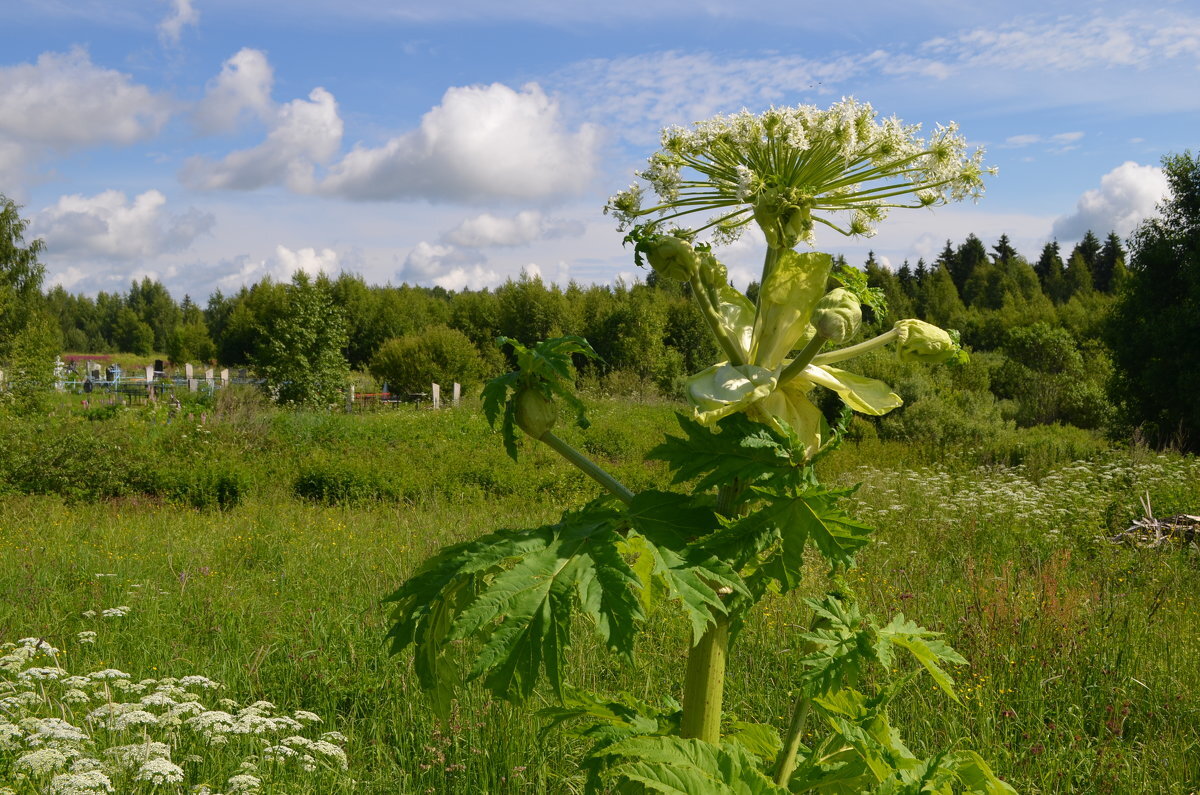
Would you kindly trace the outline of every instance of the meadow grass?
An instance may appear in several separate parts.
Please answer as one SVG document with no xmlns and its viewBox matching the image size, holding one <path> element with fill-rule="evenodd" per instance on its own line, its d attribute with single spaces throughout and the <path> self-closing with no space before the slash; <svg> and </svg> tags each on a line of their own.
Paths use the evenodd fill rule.
<svg viewBox="0 0 1200 795">
<path fill-rule="evenodd" d="M 596 493 L 589 481 L 547 451 L 525 446 L 519 464 L 508 460 L 476 410 L 434 412 L 411 409 L 361 416 L 216 411 L 203 424 L 141 410 L 121 412 L 86 427 L 126 446 L 88 467 L 139 467 L 149 487 L 99 498 L 89 493 L 8 493 L 0 502 L 0 642 L 39 637 L 60 649 L 56 663 L 74 675 L 115 667 L 138 680 L 203 675 L 225 685 L 219 694 L 243 707 L 263 699 L 285 716 L 302 709 L 324 718 L 318 729 L 343 733 L 349 768 L 275 769 L 256 752 L 263 792 L 460 793 L 577 792 L 583 787 L 575 762 L 585 746 L 560 732 L 541 735 L 535 704 L 515 708 L 469 688 L 444 726 L 435 720 L 405 657 L 389 658 L 384 643 L 388 615 L 380 600 L 438 547 L 498 528 L 542 524 Z M 872 440 L 847 445 L 824 464 L 824 478 L 860 487 L 852 508 L 880 529 L 846 582 L 880 618 L 899 612 L 939 631 L 972 662 L 955 672 L 963 703 L 951 702 L 927 681 L 895 703 L 893 719 L 917 754 L 951 746 L 975 748 L 1023 792 L 1193 792 L 1200 786 L 1200 621 L 1192 597 L 1200 587 L 1197 555 L 1183 551 L 1145 551 L 1112 544 L 1106 538 L 1139 513 L 1138 496 L 1148 491 L 1157 513 L 1200 512 L 1200 462 L 1176 456 L 1112 450 L 1080 463 L 1041 457 L 1034 466 L 980 466 L 980 451 L 922 450 Z M 785 725 L 800 655 L 794 637 L 810 618 L 798 597 L 769 599 L 738 639 L 730 664 L 727 703 L 730 716 Z M 684 624 L 665 609 L 651 616 L 635 667 L 616 664 L 578 633 L 571 678 L 585 686 L 655 700 L 677 696 L 686 654 Z M 674 426 L 671 406 L 601 401 L 588 431 L 563 431 L 634 489 L 665 485 L 667 471 L 640 455 Z M 253 748 L 191 744 L 171 756 L 187 774 L 184 784 L 126 783 L 129 792 L 186 792 L 201 783 L 220 793 Z M 226 510 L 154 487 L 157 471 L 198 469 L 237 473 L 243 489 Z M 16 751 L 0 742 L 0 786 L 38 793 L 33 781 L 16 779 Z M 87 710 L 58 703 L 59 716 L 83 721 Z M 812 594 L 827 586 L 824 573 L 813 561 Z M 304 476 L 329 488 L 304 490 Z M 102 616 L 113 607 L 129 607 L 124 616 Z"/>
</svg>

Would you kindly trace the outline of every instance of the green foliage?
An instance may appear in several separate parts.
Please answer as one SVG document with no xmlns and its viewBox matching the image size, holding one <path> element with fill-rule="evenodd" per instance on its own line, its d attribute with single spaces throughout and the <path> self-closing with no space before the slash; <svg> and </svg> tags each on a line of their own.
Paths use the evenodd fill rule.
<svg viewBox="0 0 1200 795">
<path fill-rule="evenodd" d="M 1133 235 L 1129 280 L 1119 297 L 1104 334 L 1112 349 L 1116 372 L 1112 391 L 1122 405 L 1129 424 L 1139 426 L 1153 444 L 1175 444 L 1188 451 L 1200 450 L 1200 360 L 1200 347 L 1194 343 L 1200 336 L 1200 157 L 1189 152 L 1164 158 L 1163 165 L 1172 194 L 1160 207 L 1160 216 L 1143 223 Z"/>
<path fill-rule="evenodd" d="M 483 363 L 476 347 L 466 335 L 461 332 L 443 325 L 435 325 L 416 333 L 384 342 L 371 360 L 371 373 L 381 383 L 386 382 L 393 393 L 426 393 L 432 383 L 438 383 L 447 388 L 456 381 L 468 388 L 478 383 L 482 375 Z"/>
<path fill-rule="evenodd" d="M 0 193 L 0 359 L 7 357 L 14 337 L 28 321 L 30 314 L 36 310 L 41 297 L 40 292 L 45 270 L 38 257 L 45 244 L 40 238 L 24 245 L 24 235 L 29 223 L 19 216 L 19 206 Z"/>
<path fill-rule="evenodd" d="M 1087 429 L 1101 428 L 1112 410 L 1104 391 L 1111 369 L 1106 352 L 1095 346 L 1086 346 L 1086 358 L 1069 331 L 1039 323 L 1010 331 L 1004 349 L 1007 359 L 995 372 L 993 378 L 995 392 L 1002 397 L 1013 399 L 1018 407 L 1014 418 L 1022 426 L 1066 422 Z"/>
<path fill-rule="evenodd" d="M 58 330 L 48 317 L 38 314 L 30 317 L 24 326 L 17 331 L 9 346 L 9 366 L 4 376 L 7 393 L 0 393 L 0 399 L 7 398 L 15 412 L 22 415 L 33 415 L 46 411 L 49 395 L 54 388 L 55 360 L 61 349 Z"/>
<path fill-rule="evenodd" d="M 577 425 L 585 430 L 589 425 L 583 404 L 574 394 L 575 370 L 571 356 L 598 359 L 588 342 L 579 337 L 569 336 L 543 341 L 529 349 L 512 338 L 501 337 L 496 340 L 498 347 L 510 346 L 516 358 L 517 370 L 491 380 L 485 385 L 482 395 L 484 413 L 493 429 L 500 422 L 505 449 L 513 460 L 517 459 L 516 435 L 515 426 L 518 420 L 518 400 L 525 389 L 535 392 L 545 401 L 550 402 L 557 397 L 567 403 L 574 411 Z"/>
<path fill-rule="evenodd" d="M 328 407 L 340 403 L 348 379 L 348 365 L 343 353 L 347 340 L 344 316 L 333 304 L 326 284 L 312 281 L 302 272 L 297 272 L 291 284 L 285 288 L 280 314 L 270 319 L 261 330 L 264 339 L 252 358 L 259 374 L 264 379 L 267 392 L 281 405 L 316 407 Z"/>
<path fill-rule="evenodd" d="M 435 702 L 444 715 L 461 675 L 457 654 L 446 644 L 472 638 L 480 641 L 467 676 L 484 678 L 485 685 L 498 697 L 521 701 L 531 695 L 541 669 L 556 692 L 562 694 L 565 676 L 565 651 L 570 644 L 572 619 L 576 611 L 587 618 L 602 641 L 618 655 L 631 660 L 635 623 L 643 619 L 642 609 L 632 590 L 639 580 L 620 554 L 619 514 L 596 503 L 580 512 L 565 515 L 560 523 L 531 530 L 504 531 L 446 549 L 422 565 L 404 586 L 385 600 L 398 603 L 391 616 L 395 622 L 390 632 L 393 653 L 415 646 L 416 673 L 424 686 L 435 690 Z"/>
</svg>

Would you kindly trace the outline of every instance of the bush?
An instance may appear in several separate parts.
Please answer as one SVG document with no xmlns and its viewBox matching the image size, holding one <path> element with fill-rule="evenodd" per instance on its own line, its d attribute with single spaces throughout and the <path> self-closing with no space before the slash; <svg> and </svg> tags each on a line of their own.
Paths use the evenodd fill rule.
<svg viewBox="0 0 1200 795">
<path fill-rule="evenodd" d="M 322 462 L 308 465 L 295 478 L 292 485 L 293 494 L 299 498 L 330 505 L 341 505 L 397 497 L 391 485 L 373 469 L 347 462 Z"/>
<path fill-rule="evenodd" d="M 478 350 L 465 334 L 443 325 L 434 325 L 419 333 L 391 339 L 383 344 L 372 360 L 370 370 L 375 379 L 388 384 L 392 393 L 424 393 L 435 382 L 447 386 L 454 382 L 470 387 L 480 382 L 483 372 L 483 362 Z"/>
</svg>

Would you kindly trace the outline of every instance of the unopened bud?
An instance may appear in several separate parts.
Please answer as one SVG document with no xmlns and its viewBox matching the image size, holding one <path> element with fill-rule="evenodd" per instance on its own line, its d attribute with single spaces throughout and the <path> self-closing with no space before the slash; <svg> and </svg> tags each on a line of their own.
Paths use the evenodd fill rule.
<svg viewBox="0 0 1200 795">
<path fill-rule="evenodd" d="M 691 279 L 698 265 L 696 252 L 689 242 L 673 235 L 661 235 L 642 243 L 641 246 L 651 266 L 660 276 L 680 281 L 687 281 Z"/>
<path fill-rule="evenodd" d="M 905 319 L 897 322 L 894 327 L 898 334 L 897 354 L 902 361 L 914 361 L 934 364 L 947 362 L 961 357 L 960 349 L 948 332 L 936 326 L 917 319 Z"/>
<path fill-rule="evenodd" d="M 854 294 L 843 288 L 836 288 L 825 295 L 815 306 L 811 321 L 818 334 L 835 344 L 845 343 L 857 333 L 861 325 L 862 315 L 860 303 Z"/>
<path fill-rule="evenodd" d="M 517 425 L 534 439 L 539 439 L 554 427 L 557 417 L 557 407 L 553 401 L 536 388 L 524 387 L 516 398 L 515 418 Z"/>
</svg>

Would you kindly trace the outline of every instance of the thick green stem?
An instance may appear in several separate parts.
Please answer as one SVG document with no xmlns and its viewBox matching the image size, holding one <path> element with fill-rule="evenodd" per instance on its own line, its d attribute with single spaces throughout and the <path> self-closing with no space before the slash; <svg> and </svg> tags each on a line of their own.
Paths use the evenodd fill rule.
<svg viewBox="0 0 1200 795">
<path fill-rule="evenodd" d="M 896 328 L 870 339 L 857 344 L 818 355 L 814 358 L 813 362 L 820 365 L 830 364 L 851 359 L 887 344 L 898 337 L 900 332 Z"/>
<path fill-rule="evenodd" d="M 716 339 L 731 365 L 738 366 L 746 363 L 722 324 L 722 319 L 700 279 L 697 275 L 691 281 L 692 292 L 700 309 Z"/>
<path fill-rule="evenodd" d="M 599 466 L 570 445 L 551 432 L 547 430 L 539 439 L 557 452 L 567 460 L 628 505 L 635 495 L 626 487 Z"/>
<path fill-rule="evenodd" d="M 725 669 L 728 650 L 730 618 L 724 615 L 714 615 L 714 622 L 689 652 L 683 700 L 683 714 L 681 724 L 681 737 L 694 738 L 715 744 L 719 743 Z"/>
<path fill-rule="evenodd" d="M 774 778 L 776 784 L 785 787 L 795 768 L 797 755 L 811 706 L 811 701 L 803 692 L 798 697 L 794 707 L 791 721 L 784 744 L 777 761 Z"/>
<path fill-rule="evenodd" d="M 780 386 L 801 374 L 808 365 L 813 361 L 828 340 L 818 333 L 814 336 L 794 359 L 783 369 L 778 380 Z"/>
<path fill-rule="evenodd" d="M 681 733 L 682 738 L 694 738 L 715 744 L 719 743 L 726 661 L 728 652 L 731 617 L 714 612 L 713 622 L 689 652 L 684 688 Z M 736 480 L 721 488 L 718 495 L 717 511 L 725 516 L 735 515 L 737 499 L 743 488 L 742 484 Z"/>
</svg>

